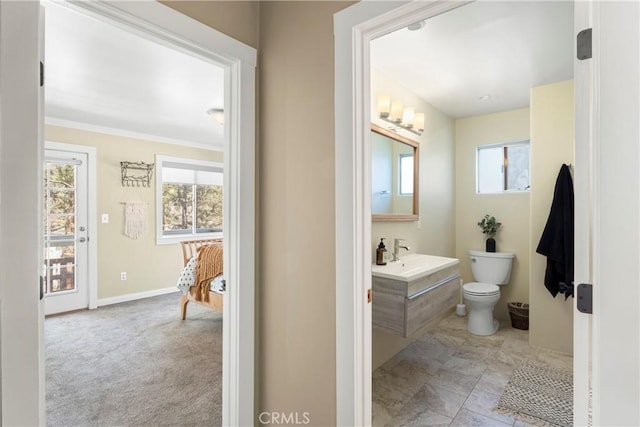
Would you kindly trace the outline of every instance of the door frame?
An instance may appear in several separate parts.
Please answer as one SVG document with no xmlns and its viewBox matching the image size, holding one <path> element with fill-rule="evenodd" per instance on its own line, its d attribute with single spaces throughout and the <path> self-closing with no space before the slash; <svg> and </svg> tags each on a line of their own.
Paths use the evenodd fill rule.
<svg viewBox="0 0 640 427">
<path fill-rule="evenodd" d="M 0 120 L 0 267 L 0 324 L 2 400 L 1 415 L 3 425 L 45 425 L 43 322 L 42 302 L 38 302 L 39 255 L 41 227 L 32 227 L 39 222 L 40 185 L 43 154 L 42 129 L 43 115 L 38 102 L 42 89 L 38 87 L 38 27 L 40 3 L 34 2 L 0 2 Z M 223 390 L 222 421 L 224 425 L 252 425 L 255 418 L 254 387 L 255 221 L 255 84 L 256 50 L 155 1 L 131 2 L 66 2 L 65 5 L 136 31 L 140 35 L 162 40 L 185 51 L 209 58 L 225 67 L 225 104 L 228 126 L 225 130 L 224 179 L 231 191 L 225 192 L 224 229 L 225 271 L 231 284 L 227 292 L 223 317 Z M 6 267 L 24 259 L 35 259 L 20 269 Z"/>
<path fill-rule="evenodd" d="M 574 184 L 574 206 L 583 208 L 575 209 L 574 227 L 575 231 L 574 253 L 575 263 L 574 269 L 575 283 L 593 283 L 592 266 L 595 260 L 592 251 L 593 239 L 592 214 L 597 208 L 597 195 L 590 196 L 590 192 L 593 187 L 594 179 L 598 171 L 593 162 L 594 150 L 594 135 L 588 123 L 594 123 L 593 119 L 598 115 L 591 88 L 593 85 L 594 69 L 599 60 L 598 56 L 589 60 L 578 60 L 574 53 L 574 149 L 575 167 L 573 172 Z M 573 396 L 574 416 L 574 425 L 595 425 L 588 422 L 591 415 L 589 389 L 593 387 L 590 381 L 590 377 L 599 375 L 597 366 L 591 364 L 594 346 L 592 339 L 592 315 L 582 313 L 577 310 L 577 298 L 574 298 L 573 325 L 573 364 L 574 392 Z M 582 29 L 593 27 L 593 4 L 588 1 L 574 1 L 574 35 Z"/>
<path fill-rule="evenodd" d="M 370 122 L 370 70 L 369 45 L 371 40 L 404 27 L 421 19 L 426 19 L 467 4 L 468 1 L 364 2 L 354 5 L 334 15 L 335 57 L 335 151 L 336 236 L 336 402 L 337 426 L 371 425 L 371 306 L 367 301 L 367 289 L 371 288 L 371 174 L 369 138 Z"/>
<path fill-rule="evenodd" d="M 335 141 L 336 187 L 336 307 L 337 425 L 371 425 L 371 305 L 366 303 L 367 289 L 371 288 L 370 183 L 370 154 L 368 132 L 370 120 L 370 75 L 369 44 L 372 39 L 399 29 L 421 19 L 427 19 L 470 2 L 417 1 L 403 4 L 393 3 L 361 2 L 336 14 L 334 21 L 335 43 L 335 117 L 336 137 Z M 584 360 L 580 359 L 578 368 L 574 369 L 578 386 L 585 387 L 575 394 L 574 408 L 575 420 L 588 419 L 587 398 L 588 368 Z M 597 99 L 576 114 L 576 129 L 583 129 L 593 123 L 587 120 L 592 112 L 591 106 L 597 107 Z M 582 350 L 585 346 L 584 340 L 590 338 L 591 330 L 585 325 L 592 320 L 597 323 L 597 316 L 587 320 L 576 313 Z M 593 152 L 577 154 L 576 163 L 585 160 L 583 156 L 592 156 Z M 590 80 L 584 80 L 587 88 L 594 83 Z M 597 367 L 593 372 L 594 377 L 599 374 Z M 590 8 L 592 2 L 581 5 Z"/>
<path fill-rule="evenodd" d="M 86 154 L 87 158 L 87 247 L 87 278 L 88 308 L 93 309 L 97 308 L 97 264 L 98 260 L 97 253 L 98 236 L 97 231 L 97 151 L 95 147 L 57 142 L 45 140 L 44 145 L 44 150 L 53 150 Z"/>
</svg>

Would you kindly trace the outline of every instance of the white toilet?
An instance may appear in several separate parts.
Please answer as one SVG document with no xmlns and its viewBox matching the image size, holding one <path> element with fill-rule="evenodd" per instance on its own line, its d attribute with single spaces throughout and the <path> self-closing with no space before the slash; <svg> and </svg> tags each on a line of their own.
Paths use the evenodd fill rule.
<svg viewBox="0 0 640 427">
<path fill-rule="evenodd" d="M 498 330 L 499 322 L 493 318 L 493 308 L 500 299 L 500 290 L 498 285 L 508 284 L 510 277 L 514 255 L 513 253 L 495 252 L 469 251 L 472 273 L 476 282 L 467 283 L 463 285 L 463 296 L 469 307 L 469 315 L 467 328 L 470 333 L 477 335 L 492 335 Z"/>
</svg>

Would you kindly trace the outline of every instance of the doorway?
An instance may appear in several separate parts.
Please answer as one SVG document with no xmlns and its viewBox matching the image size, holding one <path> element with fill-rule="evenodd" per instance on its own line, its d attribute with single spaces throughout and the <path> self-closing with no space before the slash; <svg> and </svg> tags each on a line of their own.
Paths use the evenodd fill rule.
<svg viewBox="0 0 640 427">
<path fill-rule="evenodd" d="M 340 88 L 336 100 L 336 181 L 343 184 L 336 188 L 337 219 L 336 224 L 336 290 L 338 303 L 337 318 L 338 424 L 370 424 L 371 359 L 367 349 L 371 349 L 371 306 L 367 304 L 366 294 L 371 285 L 371 236 L 367 226 L 370 216 L 370 152 L 365 135 L 371 121 L 370 108 L 369 42 L 373 39 L 407 26 L 420 19 L 426 19 L 464 5 L 465 3 L 415 2 L 398 7 L 377 5 L 377 7 L 361 4 L 353 6 L 347 12 L 337 14 L 335 19 L 336 49 L 336 87 Z M 587 387 L 576 390 L 576 419 L 586 419 L 587 407 Z M 576 379 L 587 377 L 587 364 L 577 363 Z M 585 341 L 591 332 L 581 326 L 577 331 Z M 575 84 L 583 90 L 591 83 L 586 79 Z M 585 20 L 576 19 L 576 25 L 585 25 Z M 576 114 L 576 121 L 585 119 L 584 115 Z M 588 108 L 588 99 L 579 108 Z M 585 163 L 585 174 L 592 174 Z M 588 151 L 591 147 L 582 146 L 581 150 Z M 585 9 L 576 12 L 577 18 Z"/>
<path fill-rule="evenodd" d="M 88 153 L 46 149 L 43 170 L 43 213 L 44 279 L 43 290 L 45 301 L 45 315 L 53 314 L 86 308 L 89 306 L 89 261 L 88 204 Z"/>
<path fill-rule="evenodd" d="M 225 180 L 233 189 L 225 206 L 225 253 L 229 254 L 227 283 L 238 285 L 229 289 L 224 316 L 223 383 L 223 424 L 249 424 L 253 421 L 254 401 L 253 358 L 254 350 L 253 323 L 254 313 L 254 169 L 255 77 L 256 51 L 157 2 L 141 4 L 84 2 L 68 4 L 87 13 L 134 29 L 140 34 L 158 37 L 187 51 L 196 49 L 200 55 L 207 55 L 224 66 L 226 115 L 230 129 L 225 136 Z M 33 259 L 37 253 L 42 257 L 41 238 L 34 223 L 41 224 L 42 210 L 40 198 L 24 198 L 24 193 L 39 194 L 43 152 L 41 111 L 38 107 L 40 91 L 34 75 L 23 71 L 38 68 L 40 6 L 36 1 L 1 5 L 2 33 L 2 87 L 12 87 L 3 93 L 2 151 L 7 155 L 2 157 L 2 178 L 20 183 L 15 191 L 2 192 L 2 250 L 7 259 Z M 40 265 L 26 271 L 4 271 L 2 283 L 2 417 L 5 424 L 41 425 L 45 423 L 44 412 L 42 349 L 42 329 L 43 307 L 38 301 L 35 285 L 29 293 L 18 287 L 26 283 L 36 283 L 42 269 Z M 20 158 L 35 167 L 11 167 L 9 158 Z M 13 241 L 25 242 L 18 245 L 8 245 Z M 24 211 L 35 214 L 20 216 Z M 18 47 L 15 40 L 24 41 Z"/>
</svg>

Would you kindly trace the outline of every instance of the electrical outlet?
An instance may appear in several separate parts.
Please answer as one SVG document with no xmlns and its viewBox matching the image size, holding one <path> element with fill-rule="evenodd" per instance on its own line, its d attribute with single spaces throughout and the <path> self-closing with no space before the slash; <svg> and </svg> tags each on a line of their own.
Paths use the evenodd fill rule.
<svg viewBox="0 0 640 427">
<path fill-rule="evenodd" d="M 105 213 L 101 215 L 101 222 L 104 224 L 109 223 L 109 215 Z"/>
<path fill-rule="evenodd" d="M 127 280 L 127 273 L 125 272 L 121 272 L 120 275 L 120 279 L 123 281 Z"/>
</svg>

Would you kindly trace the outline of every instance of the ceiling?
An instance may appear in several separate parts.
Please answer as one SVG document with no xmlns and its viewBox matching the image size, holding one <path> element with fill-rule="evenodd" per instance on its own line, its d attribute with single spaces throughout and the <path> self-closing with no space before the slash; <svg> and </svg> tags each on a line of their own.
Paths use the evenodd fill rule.
<svg viewBox="0 0 640 427">
<path fill-rule="evenodd" d="M 209 108 L 224 108 L 224 69 L 203 59 L 181 52 L 66 8 L 47 3 L 45 33 L 45 113 L 47 122 L 65 124 L 94 129 L 112 130 L 117 133 L 141 137 L 163 142 L 173 142 L 220 149 L 223 145 L 224 127 L 205 113 Z"/>
<path fill-rule="evenodd" d="M 529 106 L 529 89 L 533 87 L 573 78 L 573 2 L 547 1 L 526 2 L 520 1 L 478 1 L 424 21 L 424 27 L 416 32 L 405 28 L 371 41 L 371 65 L 452 118 L 467 117 L 525 107 Z"/>
</svg>

